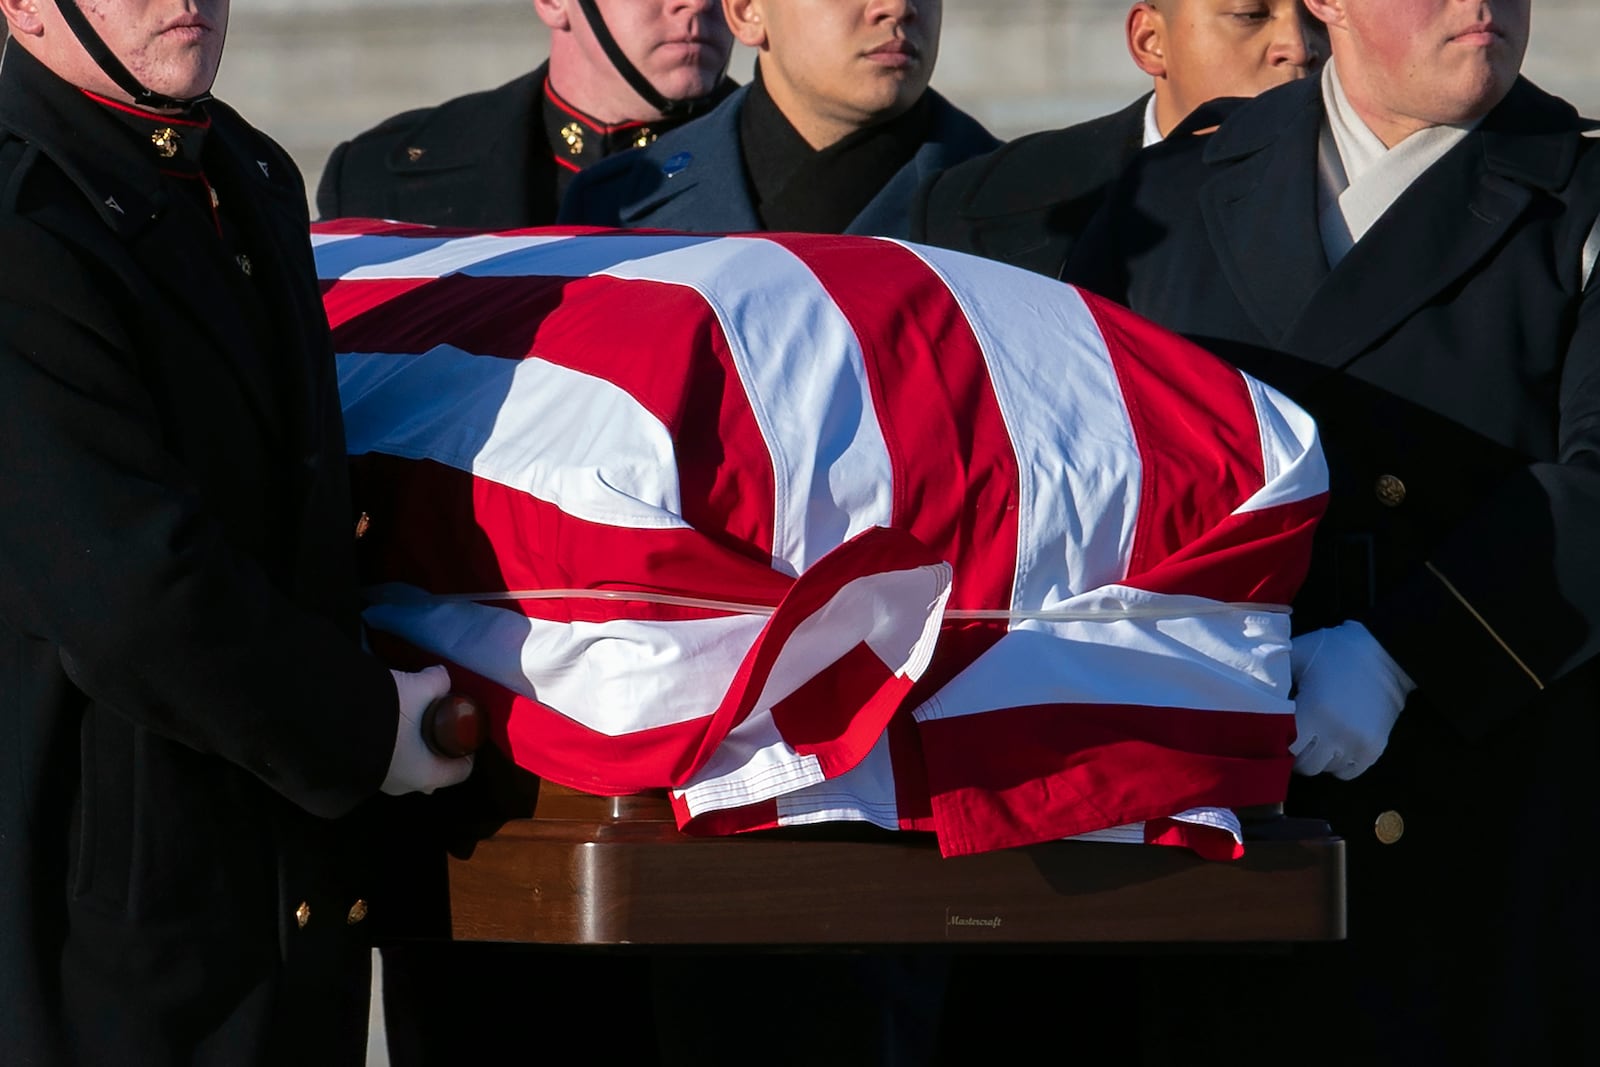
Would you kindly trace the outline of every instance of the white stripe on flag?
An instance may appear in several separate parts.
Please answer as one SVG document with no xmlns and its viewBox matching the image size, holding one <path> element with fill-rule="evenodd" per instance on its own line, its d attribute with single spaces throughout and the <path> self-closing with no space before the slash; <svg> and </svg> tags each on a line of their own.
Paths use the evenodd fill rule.
<svg viewBox="0 0 1600 1067">
<path fill-rule="evenodd" d="M 1097 704 L 1129 706 L 1131 716 L 1139 706 L 1291 715 L 1289 664 L 1289 620 L 1287 614 L 1243 609 L 1217 611 L 1215 602 L 1199 598 L 1164 596 L 1122 587 L 1109 587 L 1059 605 L 1070 610 L 1145 604 L 1167 606 L 1173 614 L 1164 618 L 1116 618 L 1108 611 L 1108 621 L 1022 621 L 913 714 L 920 722 L 1033 705 Z M 1206 606 L 1191 617 L 1180 615 L 1186 604 Z"/>
<path fill-rule="evenodd" d="M 888 526 L 892 519 L 892 468 L 871 397 L 862 352 L 851 326 L 809 269 L 787 249 L 764 239 L 734 237 L 678 248 L 660 256 L 635 260 L 607 271 L 611 276 L 687 286 L 702 294 L 718 318 L 744 386 L 750 407 L 769 449 L 776 478 L 773 566 L 786 574 L 797 575 L 836 546 L 872 526 Z"/>
<path fill-rule="evenodd" d="M 349 452 L 354 456 L 374 452 L 414 459 L 429 459 L 553 503 L 565 513 L 592 522 L 632 528 L 685 528 L 673 441 L 665 426 L 625 391 L 607 381 L 533 357 L 519 361 L 473 355 L 443 345 L 421 355 L 343 354 L 337 360 Z"/>
<path fill-rule="evenodd" d="M 1243 374 L 1254 409 L 1261 438 L 1264 475 L 1264 485 L 1237 509 L 1239 513 L 1264 510 L 1274 506 L 1304 500 L 1309 492 L 1320 492 L 1327 486 L 1328 476 L 1325 458 L 1312 417 L 1276 389 Z"/>
<path fill-rule="evenodd" d="M 1136 524 L 1142 466 L 1121 388 L 1099 327 L 1075 290 L 1043 277 L 963 254 L 914 245 L 906 245 L 936 271 L 958 301 L 982 349 L 996 397 L 1015 450 L 1018 468 L 1018 569 L 1011 607 L 1027 610 L 1086 591 L 1126 575 Z"/>
<path fill-rule="evenodd" d="M 396 635 L 543 704 L 595 732 L 611 736 L 693 721 L 712 714 L 766 620 L 758 615 L 672 621 L 553 622 L 528 618 L 514 610 L 468 602 L 405 603 L 399 599 L 367 608 L 363 618 L 373 628 Z"/>
</svg>

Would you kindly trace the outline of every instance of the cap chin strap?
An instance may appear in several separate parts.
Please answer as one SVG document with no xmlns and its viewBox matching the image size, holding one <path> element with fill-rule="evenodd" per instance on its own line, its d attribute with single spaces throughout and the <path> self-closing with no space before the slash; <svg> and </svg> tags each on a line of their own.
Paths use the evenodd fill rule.
<svg viewBox="0 0 1600 1067">
<path fill-rule="evenodd" d="M 158 93 L 145 87 L 131 74 L 99 36 L 74 0 L 56 0 L 56 5 L 74 35 L 90 57 L 102 71 L 140 106 L 156 109 L 186 109 L 212 98 L 212 93 L 206 92 L 190 98 L 175 98 Z"/>
<path fill-rule="evenodd" d="M 702 96 L 683 100 L 673 100 L 666 97 L 630 62 L 607 27 L 598 7 L 597 0 L 578 0 L 592 31 L 611 64 L 635 92 L 665 118 L 688 118 L 708 109 L 715 90 Z M 726 69 L 726 62 L 717 79 L 719 83 Z"/>
</svg>

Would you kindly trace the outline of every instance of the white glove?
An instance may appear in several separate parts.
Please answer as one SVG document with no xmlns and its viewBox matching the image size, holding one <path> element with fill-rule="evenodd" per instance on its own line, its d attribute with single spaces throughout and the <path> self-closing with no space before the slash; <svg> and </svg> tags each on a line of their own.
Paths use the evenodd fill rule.
<svg viewBox="0 0 1600 1067">
<path fill-rule="evenodd" d="M 1330 771 L 1337 779 L 1352 780 L 1369 769 L 1384 752 L 1391 730 L 1415 684 L 1361 623 L 1349 620 L 1339 625 L 1294 637 L 1291 652 L 1291 674 L 1296 686 L 1295 701 L 1296 739 L 1290 748 L 1296 773 L 1309 776 Z"/>
<path fill-rule="evenodd" d="M 458 784 L 467 778 L 473 767 L 473 757 L 447 758 L 435 754 L 424 740 L 421 728 L 425 710 L 434 700 L 449 694 L 451 682 L 445 666 L 433 666 L 416 673 L 391 671 L 399 697 L 399 723 L 394 750 L 386 777 L 380 788 L 385 794 L 398 795 L 414 792 L 432 793 L 436 789 Z"/>
</svg>

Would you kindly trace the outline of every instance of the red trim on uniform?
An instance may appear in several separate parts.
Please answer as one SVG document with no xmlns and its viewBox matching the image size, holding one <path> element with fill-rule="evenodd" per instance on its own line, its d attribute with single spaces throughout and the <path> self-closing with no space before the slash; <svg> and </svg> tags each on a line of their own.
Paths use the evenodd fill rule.
<svg viewBox="0 0 1600 1067">
<path fill-rule="evenodd" d="M 632 120 L 614 125 L 602 123 L 563 100 L 553 87 L 547 77 L 545 81 L 545 91 L 547 96 L 556 107 L 570 116 L 582 122 L 591 129 L 607 134 L 625 130 L 644 127 L 657 120 Z"/>
<path fill-rule="evenodd" d="M 80 88 L 80 92 L 96 102 L 106 107 L 142 118 L 161 123 L 203 129 L 208 129 L 212 123 L 208 115 L 203 121 L 190 120 L 145 109 L 104 97 L 89 90 Z"/>
<path fill-rule="evenodd" d="M 580 166 L 552 151 L 552 159 L 555 164 L 574 173 L 579 173 L 582 169 Z"/>
</svg>

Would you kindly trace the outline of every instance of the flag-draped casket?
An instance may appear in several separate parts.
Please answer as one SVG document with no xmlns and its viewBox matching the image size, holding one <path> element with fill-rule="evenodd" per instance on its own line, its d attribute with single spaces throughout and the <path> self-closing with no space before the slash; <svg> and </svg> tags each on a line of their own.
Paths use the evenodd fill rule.
<svg viewBox="0 0 1600 1067">
<path fill-rule="evenodd" d="M 450 664 L 456 684 L 492 708 L 498 740 L 522 767 L 596 794 L 667 788 L 686 831 L 716 833 L 844 819 L 935 832 L 946 855 L 1073 836 L 1184 844 L 1210 855 L 1236 855 L 1239 829 L 1229 809 L 1281 800 L 1289 772 L 1288 603 L 1303 575 L 1327 477 L 1311 419 L 1279 394 L 1117 306 L 1035 275 L 958 254 L 877 238 L 537 230 L 480 234 L 350 220 L 318 225 L 313 237 L 335 344 L 358 502 L 372 526 L 363 546 L 373 634 Z"/>
</svg>

